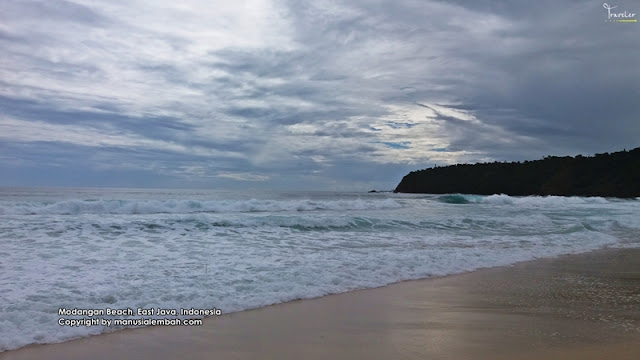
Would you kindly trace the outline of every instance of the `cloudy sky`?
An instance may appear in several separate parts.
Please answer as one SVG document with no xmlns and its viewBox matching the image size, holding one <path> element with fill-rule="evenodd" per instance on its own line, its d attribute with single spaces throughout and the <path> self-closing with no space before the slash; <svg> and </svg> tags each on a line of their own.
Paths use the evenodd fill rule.
<svg viewBox="0 0 640 360">
<path fill-rule="evenodd" d="M 133 0 L 1 0 L 0 9 L 0 185 L 308 189 L 347 190 L 392 189 L 408 171 L 451 163 L 535 159 L 547 155 L 591 154 L 640 147 L 640 23 L 612 23 L 600 1 L 374 0 L 311 1 L 263 0 L 141 1 Z M 612 12 L 640 13 L 640 0 L 610 0 Z"/>
</svg>

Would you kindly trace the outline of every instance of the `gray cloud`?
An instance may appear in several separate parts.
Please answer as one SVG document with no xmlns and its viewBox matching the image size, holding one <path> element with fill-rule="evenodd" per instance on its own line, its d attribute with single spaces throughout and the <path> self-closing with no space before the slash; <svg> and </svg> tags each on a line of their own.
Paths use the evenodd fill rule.
<svg viewBox="0 0 640 360">
<path fill-rule="evenodd" d="M 390 2 L 350 1 L 285 1 L 212 4 L 206 1 L 176 2 L 90 2 L 78 1 L 4 1 L 0 7 L 3 17 L 0 32 L 3 60 L 0 65 L 0 185 L 21 184 L 39 170 L 50 175 L 34 185 L 244 187 L 360 189 L 391 188 L 409 170 L 440 164 L 494 160 L 525 160 L 547 155 L 586 154 L 639 146 L 640 70 L 639 24 L 608 23 L 601 3 L 593 1 L 432 1 L 406 0 Z M 637 3 L 619 1 L 618 7 L 640 13 Z"/>
</svg>

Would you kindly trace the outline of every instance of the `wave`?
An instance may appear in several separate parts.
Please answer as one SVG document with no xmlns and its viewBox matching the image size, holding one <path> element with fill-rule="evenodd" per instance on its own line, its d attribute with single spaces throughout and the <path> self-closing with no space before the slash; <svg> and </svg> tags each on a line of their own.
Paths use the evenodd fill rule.
<svg viewBox="0 0 640 360">
<path fill-rule="evenodd" d="M 181 219 L 174 219 L 149 222 L 136 222 L 135 226 L 145 230 L 159 227 L 167 229 L 182 228 L 195 228 L 202 231 L 219 228 L 251 229 L 258 232 L 272 228 L 282 228 L 303 231 L 362 231 L 395 230 L 429 229 L 450 228 L 457 226 L 466 226 L 466 224 L 457 225 L 461 220 L 451 222 L 455 225 L 440 224 L 435 222 L 386 219 L 380 217 L 346 216 L 340 215 L 336 216 L 313 214 L 293 216 L 287 215 L 264 215 L 236 217 L 212 217 L 207 214 L 188 215 Z M 100 225 L 107 231 L 124 231 L 119 227 L 114 227 L 110 224 Z"/>
<path fill-rule="evenodd" d="M 438 197 L 438 201 L 445 203 L 456 204 L 468 204 L 477 201 L 471 201 L 471 195 L 451 194 L 453 195 L 445 195 Z"/>
<path fill-rule="evenodd" d="M 552 196 L 533 196 L 519 197 L 502 194 L 486 195 L 452 194 L 438 196 L 437 201 L 444 203 L 457 204 L 479 204 L 510 205 L 532 205 L 536 206 L 561 205 L 601 204 L 607 204 L 612 201 L 601 197 L 574 197 Z"/>
<path fill-rule="evenodd" d="M 258 212 L 278 212 L 293 211 L 298 212 L 327 210 L 332 211 L 357 210 L 374 210 L 399 208 L 403 205 L 392 199 L 381 199 L 365 200 L 361 199 L 347 200 L 312 200 L 308 199 L 296 200 L 252 200 L 231 200 L 209 201 L 187 200 L 169 200 L 165 201 L 149 200 L 68 200 L 51 203 L 17 203 L 0 205 L 0 215 L 47 215 L 114 214 L 150 214 L 169 213 L 174 214 L 207 213 Z"/>
</svg>

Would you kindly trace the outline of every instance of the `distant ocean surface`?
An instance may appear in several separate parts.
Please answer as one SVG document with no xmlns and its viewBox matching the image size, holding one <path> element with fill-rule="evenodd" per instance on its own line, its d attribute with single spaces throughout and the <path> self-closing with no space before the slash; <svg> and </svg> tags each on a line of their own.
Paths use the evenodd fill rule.
<svg viewBox="0 0 640 360">
<path fill-rule="evenodd" d="M 357 289 L 377 287 L 399 281 L 452 274 L 563 254 L 585 252 L 606 247 L 640 247 L 640 201 L 603 198 L 393 194 L 387 193 L 288 192 L 119 189 L 74 189 L 0 188 L 0 352 L 34 343 L 52 343 L 112 330 L 103 326 L 58 326 L 60 317 L 80 319 L 87 316 L 60 316 L 57 309 L 156 308 L 220 309 L 224 314 L 302 298 L 310 298 Z"/>
</svg>

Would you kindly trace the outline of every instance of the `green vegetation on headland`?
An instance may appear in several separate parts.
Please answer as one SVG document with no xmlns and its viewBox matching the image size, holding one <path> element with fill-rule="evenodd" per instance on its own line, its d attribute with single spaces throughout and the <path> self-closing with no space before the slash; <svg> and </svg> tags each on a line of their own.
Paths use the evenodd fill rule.
<svg viewBox="0 0 640 360">
<path fill-rule="evenodd" d="M 508 163 L 504 162 L 469 164 L 460 164 L 414 171 L 404 177 L 394 191 L 404 193 L 429 193 L 436 194 L 455 193 L 489 195 L 501 193 L 514 196 L 538 195 L 619 197 L 623 198 L 640 197 L 640 147 L 629 151 L 623 151 L 612 153 L 597 154 L 591 158 L 580 155 L 562 157 L 550 156 L 540 160 Z"/>
</svg>

